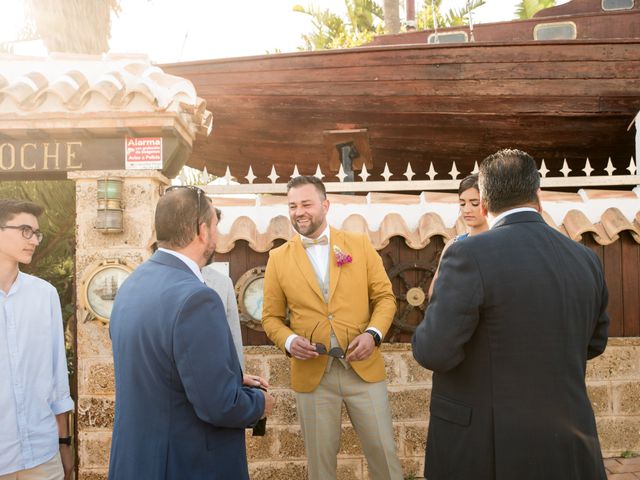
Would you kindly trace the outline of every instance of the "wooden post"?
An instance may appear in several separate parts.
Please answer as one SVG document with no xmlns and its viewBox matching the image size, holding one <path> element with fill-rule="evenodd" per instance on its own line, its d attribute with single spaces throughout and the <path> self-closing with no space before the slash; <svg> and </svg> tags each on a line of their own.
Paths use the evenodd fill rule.
<svg viewBox="0 0 640 480">
<path fill-rule="evenodd" d="M 407 30 L 415 30 L 417 25 L 416 26 L 415 11 L 415 0 L 406 0 L 406 22 Z"/>
</svg>

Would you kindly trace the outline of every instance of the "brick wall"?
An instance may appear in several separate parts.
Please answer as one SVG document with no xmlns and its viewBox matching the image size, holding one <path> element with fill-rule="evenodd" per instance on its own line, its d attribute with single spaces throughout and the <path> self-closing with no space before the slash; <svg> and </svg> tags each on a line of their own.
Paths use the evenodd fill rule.
<svg viewBox="0 0 640 480">
<path fill-rule="evenodd" d="M 595 411 L 604 457 L 617 456 L 624 450 L 640 451 L 640 338 L 612 338 L 604 356 L 589 362 L 587 375 L 589 394 Z M 277 404 L 267 424 L 268 432 L 265 437 L 251 437 L 249 431 L 247 438 L 250 474 L 253 480 L 285 480 L 305 478 L 306 468 L 304 449 L 297 418 L 294 393 L 289 389 L 289 360 L 274 347 L 245 347 L 247 371 L 269 378 Z M 431 374 L 414 363 L 409 344 L 384 344 L 383 349 L 386 365 L 396 442 L 406 475 L 420 476 L 422 472 L 431 382 Z M 80 480 L 101 480 L 106 478 L 111 430 L 113 423 L 113 365 L 103 357 L 85 358 L 79 363 L 78 412 Z M 343 431 L 339 459 L 339 478 L 345 480 L 368 479 L 367 468 L 356 435 L 343 411 Z"/>
</svg>

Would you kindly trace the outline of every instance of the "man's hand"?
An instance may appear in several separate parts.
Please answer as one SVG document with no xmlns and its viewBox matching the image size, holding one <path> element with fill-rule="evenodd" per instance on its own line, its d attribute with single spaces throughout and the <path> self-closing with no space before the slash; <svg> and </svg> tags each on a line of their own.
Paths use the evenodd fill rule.
<svg viewBox="0 0 640 480">
<path fill-rule="evenodd" d="M 267 380 L 259 376 L 255 375 L 247 374 L 243 374 L 243 385 L 251 387 L 257 387 L 265 389 L 269 388 L 269 384 Z"/>
<path fill-rule="evenodd" d="M 305 360 L 318 357 L 319 354 L 316 352 L 315 345 L 313 344 L 307 339 L 301 336 L 297 336 L 291 343 L 290 348 L 290 353 L 295 359 Z"/>
<path fill-rule="evenodd" d="M 371 334 L 365 332 L 357 336 L 348 346 L 346 360 L 350 362 L 355 361 L 365 360 L 374 352 L 375 342 Z"/>
<path fill-rule="evenodd" d="M 74 458 L 71 446 L 67 445 L 61 444 L 59 449 L 63 468 L 64 474 L 64 480 L 71 480 L 73 474 L 74 468 Z"/>
<path fill-rule="evenodd" d="M 265 400 L 265 404 L 262 418 L 264 418 L 270 415 L 276 402 L 275 398 L 268 393 L 267 391 L 263 390 L 262 392 L 264 396 Z"/>
</svg>

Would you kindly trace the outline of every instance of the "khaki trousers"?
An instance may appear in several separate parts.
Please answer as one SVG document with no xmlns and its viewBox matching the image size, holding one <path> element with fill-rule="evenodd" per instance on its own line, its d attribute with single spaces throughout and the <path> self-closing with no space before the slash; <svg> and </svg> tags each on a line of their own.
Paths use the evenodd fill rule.
<svg viewBox="0 0 640 480">
<path fill-rule="evenodd" d="M 297 393 L 297 404 L 308 461 L 309 480 L 329 480 L 336 479 L 337 459 L 340 443 L 341 425 L 341 408 L 344 401 L 351 422 L 360 440 L 368 465 L 369 472 L 372 480 L 403 480 L 403 475 L 401 465 L 396 453 L 386 382 L 368 383 L 361 379 L 351 368 L 345 369 L 340 362 L 334 361 L 315 390 L 308 393 Z"/>
<path fill-rule="evenodd" d="M 64 472 L 59 452 L 56 455 L 50 460 L 42 464 L 32 468 L 4 475 L 0 475 L 0 480 L 64 480 Z"/>
</svg>

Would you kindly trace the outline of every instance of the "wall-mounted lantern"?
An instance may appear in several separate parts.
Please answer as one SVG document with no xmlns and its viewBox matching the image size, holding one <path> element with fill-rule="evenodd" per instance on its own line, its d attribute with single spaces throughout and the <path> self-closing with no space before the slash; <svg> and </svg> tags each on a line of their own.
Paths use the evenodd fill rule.
<svg viewBox="0 0 640 480">
<path fill-rule="evenodd" d="M 122 186 L 123 182 L 122 178 L 106 177 L 97 180 L 97 214 L 96 229 L 104 233 L 119 233 L 123 231 Z"/>
</svg>

